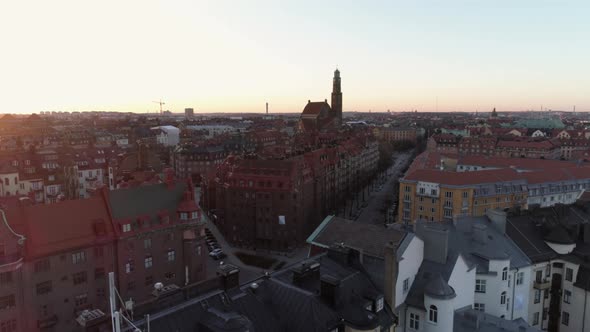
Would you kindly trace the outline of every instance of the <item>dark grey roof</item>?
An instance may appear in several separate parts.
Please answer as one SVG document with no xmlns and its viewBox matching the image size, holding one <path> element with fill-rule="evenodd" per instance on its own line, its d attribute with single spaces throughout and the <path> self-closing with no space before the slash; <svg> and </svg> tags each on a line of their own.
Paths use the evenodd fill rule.
<svg viewBox="0 0 590 332">
<path fill-rule="evenodd" d="M 424 291 L 426 295 L 439 299 L 450 299 L 456 297 L 456 294 L 453 288 L 449 286 L 447 282 L 444 280 L 440 274 L 438 274 L 431 280 L 430 280 L 426 286 Z"/>
<path fill-rule="evenodd" d="M 543 239 L 549 242 L 560 244 L 572 244 L 576 242 L 570 237 L 570 236 L 568 232 L 564 228 L 560 226 L 555 226 Z"/>
<path fill-rule="evenodd" d="M 405 232 L 391 228 L 387 228 L 380 225 L 358 222 L 338 217 L 328 217 L 318 228 L 319 232 L 312 234 L 307 241 L 323 245 L 327 247 L 343 243 L 348 247 L 360 250 L 365 254 L 383 258 L 384 254 L 385 245 L 392 242 L 396 246 L 403 240 L 406 234 Z"/>
<path fill-rule="evenodd" d="M 109 192 L 109 201 L 112 211 L 112 215 L 115 220 L 129 218 L 144 215 L 155 217 L 159 211 L 168 211 L 170 216 L 174 216 L 177 206 L 183 197 L 186 186 L 186 182 L 177 182 L 172 189 L 168 189 L 167 184 L 160 184 L 140 186 L 132 188 L 114 190 Z"/>
<path fill-rule="evenodd" d="M 296 285 L 293 280 L 293 270 L 297 270 L 298 265 L 288 267 L 267 277 L 256 279 L 257 288 L 253 288 L 250 283 L 229 291 L 214 291 L 201 297 L 151 315 L 151 331 L 176 331 L 180 332 L 207 331 L 231 332 L 296 331 L 330 331 L 343 323 L 356 329 L 365 330 L 373 329 L 379 326 L 392 327 L 395 317 L 386 303 L 382 311 L 376 313 L 366 310 L 367 303 L 382 296 L 364 272 L 346 263 L 348 256 L 332 255 L 328 252 L 305 262 L 309 267 L 314 263 L 320 263 L 319 275 L 309 275 Z M 320 295 L 320 277 L 328 275 L 340 285 L 337 295 L 339 300 L 333 305 Z M 138 321 L 136 325 L 140 327 L 145 325 L 145 321 Z"/>
<path fill-rule="evenodd" d="M 490 315 L 483 312 L 473 310 L 469 306 L 455 311 L 454 320 L 453 332 L 470 332 L 474 331 L 489 332 L 533 332 L 540 331 L 539 329 L 532 327 L 522 319 L 512 320 L 512 321 Z"/>
<path fill-rule="evenodd" d="M 438 275 L 447 282 L 455 265 L 457 256 L 454 260 L 447 260 L 447 264 L 442 264 L 424 260 L 416 276 L 406 298 L 406 304 L 413 307 L 420 308 L 424 308 L 424 296 L 425 290 L 430 281 Z"/>
<path fill-rule="evenodd" d="M 511 216 L 507 218 L 507 234 L 528 257 L 534 263 L 547 261 L 555 258 L 559 256 L 565 259 L 578 259 L 576 258 L 567 256 L 575 256 L 582 257 L 590 255 L 590 243 L 584 243 L 583 238 L 584 228 L 588 227 L 588 220 L 590 217 L 587 212 L 575 206 L 558 206 L 556 207 L 540 209 L 518 216 Z M 576 243 L 576 247 L 570 255 L 560 256 L 547 245 L 546 241 L 555 243 L 570 244 Z"/>
</svg>

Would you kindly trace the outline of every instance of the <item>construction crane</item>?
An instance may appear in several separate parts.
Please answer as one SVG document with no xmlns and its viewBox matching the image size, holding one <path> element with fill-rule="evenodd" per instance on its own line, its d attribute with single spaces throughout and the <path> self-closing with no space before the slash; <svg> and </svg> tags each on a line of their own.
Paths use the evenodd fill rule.
<svg viewBox="0 0 590 332">
<path fill-rule="evenodd" d="M 164 114 L 163 113 L 163 111 L 162 106 L 165 105 L 165 102 L 162 102 L 161 100 L 159 101 L 153 101 L 154 103 L 158 103 L 160 106 L 160 115 Z"/>
</svg>

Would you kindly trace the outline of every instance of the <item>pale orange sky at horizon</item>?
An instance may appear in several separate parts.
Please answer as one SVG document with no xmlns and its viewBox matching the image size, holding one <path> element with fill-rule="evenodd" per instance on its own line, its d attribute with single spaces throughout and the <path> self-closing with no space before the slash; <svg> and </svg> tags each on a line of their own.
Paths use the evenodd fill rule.
<svg viewBox="0 0 590 332">
<path fill-rule="evenodd" d="M 329 0 L 319 4 L 313 1 L 282 2 L 270 1 L 124 1 L 83 2 L 71 0 L 37 1 L 23 0 L 0 5 L 0 35 L 4 49 L 0 56 L 0 113 L 38 113 L 42 111 L 106 111 L 157 112 L 157 99 L 166 102 L 164 109 L 178 113 L 191 106 L 197 112 L 263 113 L 267 101 L 271 113 L 300 112 L 309 99 L 316 101 L 330 99 L 333 69 L 341 69 L 344 111 L 472 111 L 489 112 L 495 106 L 499 112 L 548 109 L 590 111 L 590 68 L 587 64 L 590 48 L 585 41 L 590 35 L 590 24 L 585 18 L 590 5 L 582 1 L 571 1 L 567 5 L 546 1 L 525 0 L 517 4 L 504 0 L 491 5 L 464 0 L 452 0 L 424 5 L 403 2 L 379 1 L 368 3 Z"/>
</svg>

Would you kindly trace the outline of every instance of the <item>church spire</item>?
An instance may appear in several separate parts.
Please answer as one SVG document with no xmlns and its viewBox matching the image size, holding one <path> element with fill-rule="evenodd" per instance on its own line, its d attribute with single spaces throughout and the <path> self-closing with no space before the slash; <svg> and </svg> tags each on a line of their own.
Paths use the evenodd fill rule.
<svg viewBox="0 0 590 332">
<path fill-rule="evenodd" d="M 334 72 L 333 83 L 333 89 L 331 97 L 331 109 L 334 114 L 338 119 L 338 127 L 340 127 L 342 123 L 342 98 L 341 83 L 340 72 L 337 68 Z"/>
</svg>

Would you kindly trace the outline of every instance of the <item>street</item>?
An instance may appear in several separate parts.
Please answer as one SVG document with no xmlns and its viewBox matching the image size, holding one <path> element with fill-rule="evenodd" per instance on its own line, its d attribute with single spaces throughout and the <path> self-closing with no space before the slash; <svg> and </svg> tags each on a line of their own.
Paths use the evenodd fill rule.
<svg viewBox="0 0 590 332">
<path fill-rule="evenodd" d="M 356 219 L 361 222 L 380 224 L 384 224 L 386 219 L 386 212 L 393 202 L 397 201 L 398 190 L 397 181 L 398 177 L 402 175 L 401 172 L 411 161 L 410 159 L 413 151 L 409 151 L 405 152 L 396 153 L 394 162 L 385 175 L 384 182 L 374 189 L 377 189 L 372 192 L 364 205 L 365 207 L 361 209 L 360 213 Z"/>
</svg>

